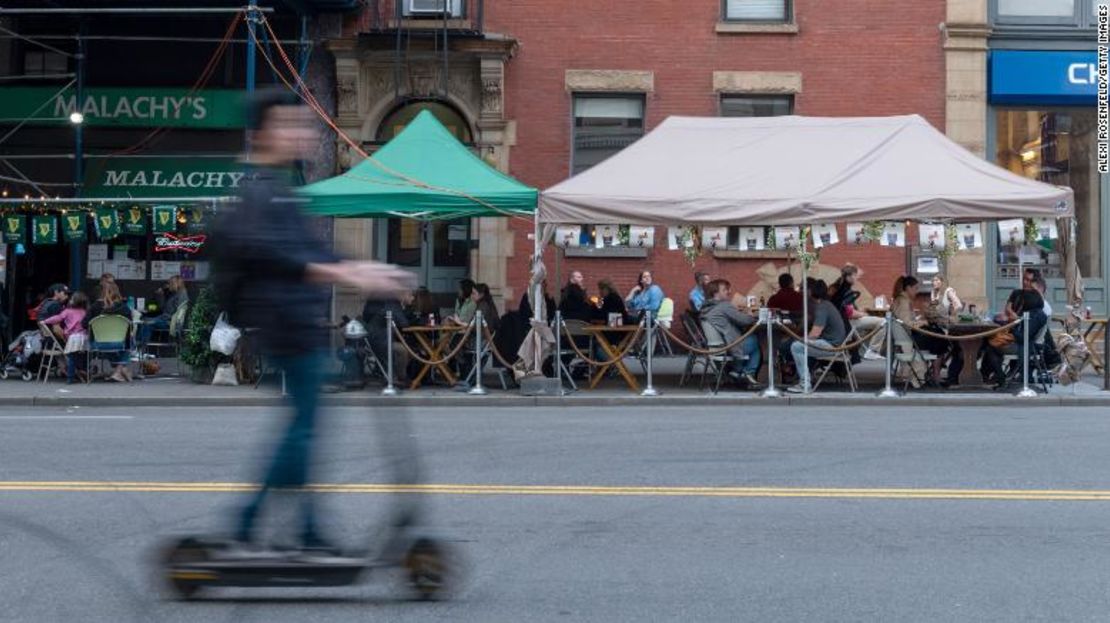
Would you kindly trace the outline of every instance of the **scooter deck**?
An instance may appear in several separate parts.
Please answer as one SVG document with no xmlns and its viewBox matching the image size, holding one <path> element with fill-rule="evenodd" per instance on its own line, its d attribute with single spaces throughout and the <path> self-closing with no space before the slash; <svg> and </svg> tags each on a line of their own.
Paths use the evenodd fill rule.
<svg viewBox="0 0 1110 623">
<path fill-rule="evenodd" d="M 357 582 L 363 572 L 371 566 L 364 558 L 338 558 L 304 561 L 289 559 L 214 560 L 175 564 L 168 570 L 171 579 L 193 582 L 199 585 L 253 587 L 276 586 L 344 586 Z"/>
</svg>

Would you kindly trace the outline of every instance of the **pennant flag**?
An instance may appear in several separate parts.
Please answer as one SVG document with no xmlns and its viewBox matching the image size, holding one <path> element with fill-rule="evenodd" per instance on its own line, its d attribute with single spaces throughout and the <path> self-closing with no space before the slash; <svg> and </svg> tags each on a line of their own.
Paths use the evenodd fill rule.
<svg viewBox="0 0 1110 623">
<path fill-rule="evenodd" d="M 94 223 L 97 235 L 100 240 L 110 240 L 120 236 L 121 230 L 119 216 L 118 212 L 113 208 L 97 208 L 94 212 L 95 219 Z"/>
<path fill-rule="evenodd" d="M 629 239 L 631 247 L 652 248 L 654 245 L 654 227 L 636 226 L 630 226 L 630 232 Z"/>
<path fill-rule="evenodd" d="M 1059 236 L 1056 219 L 1052 218 L 1034 218 L 1035 223 L 1038 241 L 1057 240 Z"/>
<path fill-rule="evenodd" d="M 76 242 L 85 241 L 87 234 L 87 227 L 86 216 L 84 212 L 66 214 L 62 216 L 62 225 L 63 237 L 66 242 Z"/>
<path fill-rule="evenodd" d="M 800 227 L 774 227 L 775 244 L 777 249 L 785 250 L 797 248 L 800 244 Z"/>
<path fill-rule="evenodd" d="M 688 235 L 687 228 L 670 226 L 667 231 L 668 245 L 668 249 L 672 251 L 680 250 L 680 247 L 689 248 L 693 247 L 695 242 L 692 235 Z"/>
<path fill-rule="evenodd" d="M 177 209 L 175 206 L 153 206 L 151 214 L 152 218 L 152 228 L 154 233 L 166 233 L 176 231 Z"/>
<path fill-rule="evenodd" d="M 702 229 L 702 248 L 710 250 L 719 249 L 723 250 L 727 248 L 728 238 L 728 227 L 706 227 Z"/>
<path fill-rule="evenodd" d="M 812 236 L 815 248 L 822 248 L 826 246 L 834 245 L 839 243 L 838 231 L 835 224 L 819 224 L 812 227 Z"/>
<path fill-rule="evenodd" d="M 1000 244 L 1005 245 L 1022 245 L 1025 241 L 1025 222 L 1021 219 L 1010 219 L 998 221 Z"/>
<path fill-rule="evenodd" d="M 946 245 L 946 227 L 942 224 L 919 224 L 919 245 L 922 250 L 943 250 Z"/>
<path fill-rule="evenodd" d="M 188 213 L 187 220 L 187 224 L 186 229 L 188 234 L 196 234 L 205 232 L 207 224 L 207 219 L 204 210 L 201 208 L 194 208 Z"/>
<path fill-rule="evenodd" d="M 741 227 L 739 233 L 739 249 L 745 251 L 761 251 L 765 250 L 766 238 L 766 234 L 763 227 Z"/>
<path fill-rule="evenodd" d="M 958 250 L 964 250 L 980 248 L 983 246 L 982 231 L 980 224 L 976 223 L 971 223 L 967 224 L 961 224 L 957 225 Z"/>
<path fill-rule="evenodd" d="M 571 247 L 579 247 L 581 240 L 581 228 L 577 226 L 560 226 L 556 228 L 555 241 L 557 245 L 564 248 Z"/>
<path fill-rule="evenodd" d="M 26 231 L 26 218 L 21 215 L 9 215 L 4 217 L 3 222 L 3 242 L 10 244 L 21 244 L 25 243 Z"/>
<path fill-rule="evenodd" d="M 616 246 L 620 246 L 619 235 L 619 225 L 599 224 L 595 226 L 595 247 L 600 248 Z"/>
<path fill-rule="evenodd" d="M 139 207 L 131 207 L 124 212 L 125 216 L 124 220 L 123 229 L 124 233 L 131 235 L 146 235 L 147 231 L 143 209 Z"/>
<path fill-rule="evenodd" d="M 57 221 L 55 217 L 51 215 L 37 215 L 32 218 L 33 230 L 33 243 L 37 245 L 54 244 L 58 243 L 58 236 Z"/>
<path fill-rule="evenodd" d="M 863 223 L 848 223 L 846 226 L 846 238 L 849 245 L 862 245 L 868 242 L 865 231 L 865 227 Z"/>
<path fill-rule="evenodd" d="M 882 236 L 880 239 L 880 246 L 897 247 L 905 247 L 906 243 L 905 226 L 905 222 L 884 222 Z"/>
</svg>

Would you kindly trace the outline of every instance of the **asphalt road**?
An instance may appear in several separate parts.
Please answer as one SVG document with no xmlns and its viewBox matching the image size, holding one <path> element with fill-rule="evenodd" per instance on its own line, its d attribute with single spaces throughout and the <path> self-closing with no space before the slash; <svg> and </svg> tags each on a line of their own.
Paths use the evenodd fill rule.
<svg viewBox="0 0 1110 623">
<path fill-rule="evenodd" d="M 229 491 L 253 478 L 281 417 L 265 409 L 3 410 L 0 414 L 0 621 L 935 621 L 1105 621 L 1110 615 L 1110 420 L 1101 409 L 828 409 L 701 409 L 693 402 L 688 409 L 422 409 L 411 412 L 412 434 L 422 451 L 426 482 L 444 486 L 423 495 L 429 528 L 453 542 L 468 564 L 467 580 L 451 602 L 405 602 L 396 577 L 340 589 L 221 589 L 196 604 L 161 599 L 149 559 L 156 545 L 173 534 L 227 532 L 231 511 L 244 495 Z M 356 544 L 393 498 L 357 485 L 389 482 L 389 452 L 377 447 L 375 422 L 365 410 L 346 409 L 325 413 L 318 479 L 348 485 L 323 496 L 330 535 Z M 99 482 L 172 484 L 119 484 L 123 491 L 96 490 Z M 281 530 L 288 517 L 279 512 L 266 529 Z M 400 413 L 389 412 L 376 421 L 396 423 Z"/>
</svg>

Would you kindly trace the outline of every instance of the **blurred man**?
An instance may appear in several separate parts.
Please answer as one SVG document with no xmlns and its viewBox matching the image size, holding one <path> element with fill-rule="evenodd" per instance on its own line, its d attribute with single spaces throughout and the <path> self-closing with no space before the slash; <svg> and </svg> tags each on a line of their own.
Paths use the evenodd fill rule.
<svg viewBox="0 0 1110 623">
<path fill-rule="evenodd" d="M 248 122 L 252 131 L 251 168 L 240 187 L 240 205 L 224 214 L 214 231 L 214 280 L 222 307 L 228 311 L 234 324 L 259 328 L 260 348 L 284 373 L 293 414 L 262 479 L 261 488 L 241 510 L 234 536 L 244 546 L 252 545 L 254 520 L 271 489 L 299 488 L 308 484 L 319 388 L 327 338 L 325 320 L 327 296 L 323 284 L 342 284 L 379 297 L 394 297 L 405 288 L 410 278 L 400 269 L 375 263 L 341 261 L 310 233 L 314 230 L 298 208 L 299 202 L 288 182 L 290 170 L 296 161 L 308 156 L 319 140 L 307 107 L 301 105 L 289 91 L 267 90 L 256 92 L 248 103 Z M 302 496 L 303 522 L 300 537 L 304 548 L 334 549 L 318 532 L 311 494 Z"/>
</svg>

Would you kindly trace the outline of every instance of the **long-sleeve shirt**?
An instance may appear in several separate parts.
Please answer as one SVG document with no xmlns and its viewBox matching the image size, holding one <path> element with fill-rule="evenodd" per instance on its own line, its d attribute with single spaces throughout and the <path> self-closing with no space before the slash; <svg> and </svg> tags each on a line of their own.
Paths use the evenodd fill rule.
<svg viewBox="0 0 1110 623">
<path fill-rule="evenodd" d="M 664 298 L 664 294 L 662 290 L 658 285 L 653 284 L 645 290 L 642 290 L 628 300 L 628 309 L 635 312 L 650 311 L 654 314 L 658 312 Z"/>
<path fill-rule="evenodd" d="M 45 319 L 41 321 L 47 325 L 61 324 L 63 329 L 64 336 L 68 338 L 73 335 L 86 333 L 86 329 L 82 323 L 86 315 L 86 310 L 71 307 L 65 309 L 60 313 Z"/>
<path fill-rule="evenodd" d="M 700 311 L 706 302 L 705 296 L 704 292 L 700 286 L 697 286 L 691 290 L 688 297 L 693 310 Z"/>
</svg>

